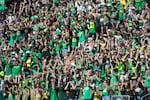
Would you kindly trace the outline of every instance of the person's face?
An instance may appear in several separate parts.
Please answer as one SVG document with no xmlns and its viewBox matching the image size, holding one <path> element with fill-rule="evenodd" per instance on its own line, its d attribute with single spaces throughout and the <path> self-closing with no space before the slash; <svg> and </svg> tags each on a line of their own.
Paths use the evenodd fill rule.
<svg viewBox="0 0 150 100">
<path fill-rule="evenodd" d="M 143 58 L 141 58 L 141 60 L 143 63 L 145 59 Z"/>
</svg>

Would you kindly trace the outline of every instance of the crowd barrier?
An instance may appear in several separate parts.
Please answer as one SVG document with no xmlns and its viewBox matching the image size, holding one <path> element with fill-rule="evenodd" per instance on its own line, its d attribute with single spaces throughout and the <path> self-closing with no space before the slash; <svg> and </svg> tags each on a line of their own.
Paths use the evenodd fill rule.
<svg viewBox="0 0 150 100">
<path fill-rule="evenodd" d="M 122 95 L 120 96 L 113 96 L 112 95 L 111 100 L 130 100 L 130 96 L 128 95 Z"/>
<path fill-rule="evenodd" d="M 150 93 L 145 95 L 140 99 L 143 100 L 150 100 Z"/>
<path fill-rule="evenodd" d="M 133 100 L 131 99 L 132 97 L 128 95 L 127 95 L 122 95 L 118 96 L 111 96 L 111 100 Z M 138 100 L 142 100 L 150 100 L 150 93 L 147 94 L 141 97 L 142 98 Z M 137 100 L 137 99 L 134 98 L 134 100 Z"/>
</svg>

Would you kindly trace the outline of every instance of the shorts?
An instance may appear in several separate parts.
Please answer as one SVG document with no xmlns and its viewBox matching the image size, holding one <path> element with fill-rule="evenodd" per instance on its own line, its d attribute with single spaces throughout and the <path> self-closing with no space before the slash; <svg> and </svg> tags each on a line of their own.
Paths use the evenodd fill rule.
<svg viewBox="0 0 150 100">
<path fill-rule="evenodd" d="M 5 75 L 4 80 L 11 80 L 12 79 L 12 75 Z"/>
<path fill-rule="evenodd" d="M 67 53 L 67 49 L 62 49 L 61 53 L 64 57 Z"/>
</svg>

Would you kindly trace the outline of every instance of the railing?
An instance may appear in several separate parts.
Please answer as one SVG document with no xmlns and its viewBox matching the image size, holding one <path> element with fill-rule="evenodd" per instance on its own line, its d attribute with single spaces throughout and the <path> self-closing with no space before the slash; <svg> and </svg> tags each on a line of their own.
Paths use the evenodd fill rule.
<svg viewBox="0 0 150 100">
<path fill-rule="evenodd" d="M 148 94 L 147 94 L 141 97 L 141 100 L 150 100 L 150 93 Z"/>
<path fill-rule="evenodd" d="M 119 96 L 113 96 L 112 95 L 111 100 L 130 100 L 130 96 L 128 95 L 121 95 Z"/>
</svg>

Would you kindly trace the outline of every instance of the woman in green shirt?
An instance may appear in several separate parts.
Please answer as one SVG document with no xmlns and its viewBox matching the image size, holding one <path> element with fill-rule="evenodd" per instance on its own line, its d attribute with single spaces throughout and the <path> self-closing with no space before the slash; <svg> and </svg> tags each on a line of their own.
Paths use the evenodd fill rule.
<svg viewBox="0 0 150 100">
<path fill-rule="evenodd" d="M 78 48 L 82 48 L 84 46 L 85 36 L 84 32 L 85 31 L 79 30 L 78 34 L 79 40 L 78 44 Z"/>
</svg>

